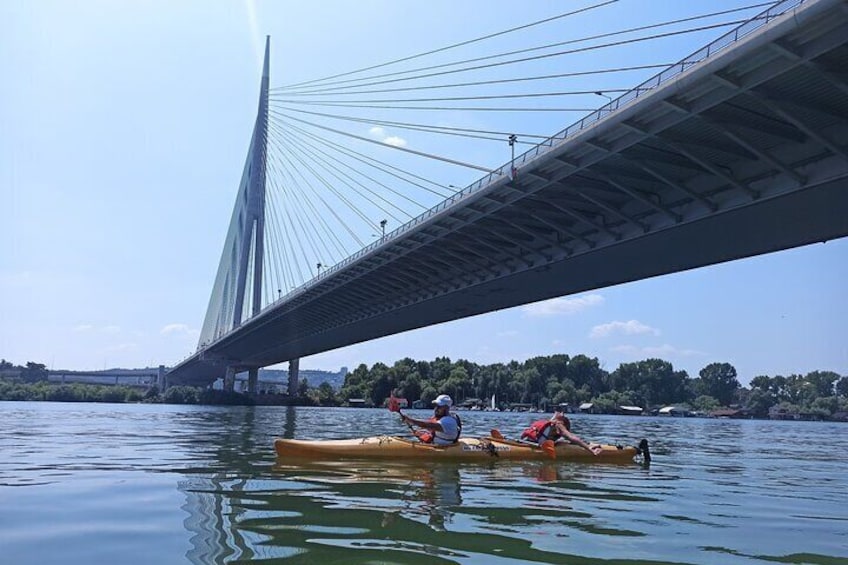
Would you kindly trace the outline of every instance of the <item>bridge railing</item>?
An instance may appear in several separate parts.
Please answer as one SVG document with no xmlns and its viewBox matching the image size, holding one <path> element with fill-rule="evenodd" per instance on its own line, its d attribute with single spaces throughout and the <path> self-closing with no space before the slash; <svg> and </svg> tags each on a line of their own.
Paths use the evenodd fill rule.
<svg viewBox="0 0 848 565">
<path fill-rule="evenodd" d="M 804 3 L 807 0 L 782 0 L 678 62 L 660 72 L 601 107 L 507 163 L 496 169 L 399 227 L 361 249 L 280 297 L 265 308 L 263 312 L 273 305 L 287 301 L 303 293 L 324 279 L 341 270 L 379 247 L 384 243 L 410 230 L 481 189 L 508 174 L 514 169 L 546 153 L 578 133 L 594 125 L 614 112 L 627 105 L 673 78 L 683 73 L 693 66 L 715 55 L 790 10 Z"/>
</svg>

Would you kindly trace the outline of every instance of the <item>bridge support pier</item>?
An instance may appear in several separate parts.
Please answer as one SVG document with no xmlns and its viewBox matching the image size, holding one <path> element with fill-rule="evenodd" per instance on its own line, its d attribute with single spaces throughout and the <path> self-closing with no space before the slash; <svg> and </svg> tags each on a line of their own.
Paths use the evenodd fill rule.
<svg viewBox="0 0 848 565">
<path fill-rule="evenodd" d="M 235 367 L 229 366 L 228 365 L 225 375 L 223 383 L 223 390 L 227 392 L 233 392 L 234 390 L 236 370 Z"/>
<path fill-rule="evenodd" d="M 158 390 L 160 394 L 165 391 L 167 387 L 167 383 L 165 369 L 165 365 L 160 365 L 158 368 L 156 384 Z"/>
<path fill-rule="evenodd" d="M 299 359 L 300 358 L 289 360 L 288 381 L 288 394 L 291 396 L 295 396 L 297 394 L 297 390 L 299 381 Z"/>
<path fill-rule="evenodd" d="M 258 378 L 259 368 L 253 368 L 249 369 L 248 376 L 248 393 L 253 394 L 257 394 L 258 382 Z"/>
</svg>

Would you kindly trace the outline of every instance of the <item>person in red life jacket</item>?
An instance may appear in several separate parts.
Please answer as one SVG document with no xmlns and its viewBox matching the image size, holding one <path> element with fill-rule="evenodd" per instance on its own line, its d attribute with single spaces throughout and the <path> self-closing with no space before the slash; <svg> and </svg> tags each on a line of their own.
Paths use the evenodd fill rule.
<svg viewBox="0 0 848 565">
<path fill-rule="evenodd" d="M 601 450 L 600 445 L 590 445 L 571 432 L 570 420 L 561 412 L 555 412 L 552 418 L 548 420 L 539 420 L 534 422 L 522 433 L 521 438 L 522 439 L 534 442 L 540 445 L 547 440 L 573 443 L 582 447 L 594 455 L 598 455 Z"/>
<path fill-rule="evenodd" d="M 432 403 L 435 405 L 434 416 L 428 420 L 417 420 L 402 413 L 401 417 L 403 422 L 422 428 L 416 435 L 422 442 L 437 445 L 449 445 L 457 442 L 461 434 L 461 422 L 459 417 L 451 413 L 452 400 L 450 396 L 443 394 L 437 397 Z"/>
</svg>

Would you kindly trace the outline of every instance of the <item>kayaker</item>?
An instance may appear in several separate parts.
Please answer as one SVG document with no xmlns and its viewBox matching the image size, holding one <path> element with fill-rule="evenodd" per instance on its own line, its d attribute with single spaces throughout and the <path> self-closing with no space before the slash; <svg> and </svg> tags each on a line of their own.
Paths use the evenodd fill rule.
<svg viewBox="0 0 848 565">
<path fill-rule="evenodd" d="M 547 440 L 552 440 L 556 442 L 569 442 L 580 446 L 594 455 L 598 455 L 602 449 L 600 445 L 590 445 L 571 432 L 570 420 L 563 413 L 558 411 L 548 420 L 539 420 L 532 423 L 521 435 L 521 439 L 538 443 L 540 445 Z"/>
<path fill-rule="evenodd" d="M 441 394 L 431 402 L 435 405 L 434 416 L 428 420 L 420 420 L 401 414 L 402 421 L 423 429 L 423 431 L 416 432 L 416 436 L 424 443 L 432 443 L 436 445 L 450 445 L 458 442 L 461 432 L 461 422 L 459 416 L 451 413 L 452 400 L 449 395 Z"/>
</svg>

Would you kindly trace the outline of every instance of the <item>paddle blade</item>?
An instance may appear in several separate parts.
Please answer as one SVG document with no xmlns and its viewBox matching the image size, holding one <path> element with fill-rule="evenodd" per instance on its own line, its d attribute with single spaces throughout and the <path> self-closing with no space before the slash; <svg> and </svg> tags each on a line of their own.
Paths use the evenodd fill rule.
<svg viewBox="0 0 848 565">
<path fill-rule="evenodd" d="M 556 451 L 554 442 L 551 440 L 545 440 L 541 445 L 542 450 L 550 457 L 554 460 L 556 457 Z"/>
<path fill-rule="evenodd" d="M 493 428 L 490 432 L 491 437 L 495 439 L 502 440 L 506 438 L 503 435 L 497 428 Z"/>
<path fill-rule="evenodd" d="M 387 401 L 387 405 L 390 412 L 400 412 L 400 404 L 398 399 L 392 395 Z"/>
</svg>

